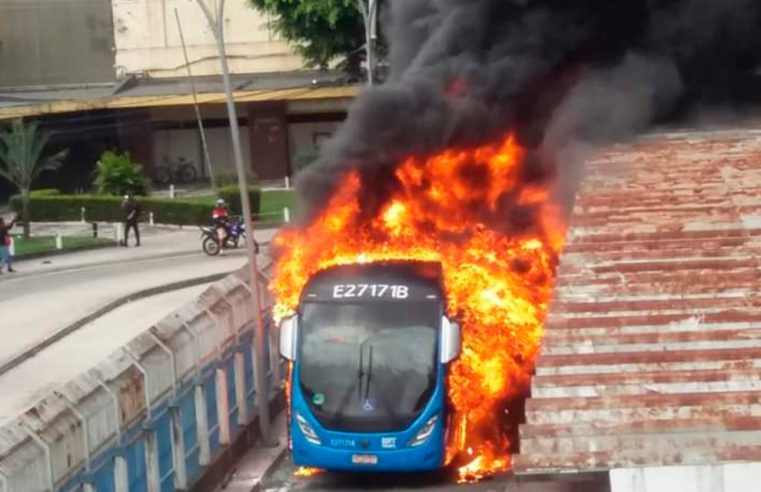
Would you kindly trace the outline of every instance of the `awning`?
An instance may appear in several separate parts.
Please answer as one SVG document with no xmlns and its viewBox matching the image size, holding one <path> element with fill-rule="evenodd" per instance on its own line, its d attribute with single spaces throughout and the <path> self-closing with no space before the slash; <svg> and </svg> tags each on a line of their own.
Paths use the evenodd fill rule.
<svg viewBox="0 0 761 492">
<path fill-rule="evenodd" d="M 138 80 L 131 84 L 119 83 L 85 87 L 18 90 L 0 93 L 0 121 L 21 117 L 31 117 L 83 111 L 110 109 L 128 109 L 191 105 L 195 102 L 187 78 Z M 318 74 L 304 71 L 280 74 L 235 75 L 233 79 L 235 102 L 242 103 L 283 100 L 288 101 L 307 100 L 342 99 L 356 97 L 361 85 L 342 83 L 330 74 Z M 196 78 L 198 103 L 203 104 L 221 104 L 225 102 L 225 94 L 219 77 L 213 78 Z"/>
<path fill-rule="evenodd" d="M 115 97 L 89 100 L 64 100 L 38 104 L 23 104 L 4 107 L 0 108 L 0 120 L 7 120 L 22 117 L 39 116 L 72 112 L 108 109 L 127 109 L 155 107 L 193 105 L 194 101 L 192 95 L 173 95 L 166 96 Z M 241 91 L 233 93 L 235 101 L 240 103 L 279 100 L 305 100 L 343 98 L 351 98 L 356 96 L 359 88 L 355 86 L 307 88 L 255 91 Z M 198 94 L 198 104 L 216 104 L 225 102 L 225 93 L 220 93 Z"/>
</svg>

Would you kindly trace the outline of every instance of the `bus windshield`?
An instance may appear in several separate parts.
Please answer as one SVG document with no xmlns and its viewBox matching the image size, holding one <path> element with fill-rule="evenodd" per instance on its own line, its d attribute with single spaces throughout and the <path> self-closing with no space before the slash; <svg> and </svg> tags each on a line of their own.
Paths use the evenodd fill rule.
<svg viewBox="0 0 761 492">
<path fill-rule="evenodd" d="M 418 417 L 433 394 L 436 383 L 436 364 L 437 334 L 442 312 L 440 302 L 409 302 L 399 303 L 307 303 L 302 306 L 299 363 L 299 383 L 311 410 L 323 426 L 331 430 L 362 432 L 386 432 L 406 429 Z"/>
</svg>

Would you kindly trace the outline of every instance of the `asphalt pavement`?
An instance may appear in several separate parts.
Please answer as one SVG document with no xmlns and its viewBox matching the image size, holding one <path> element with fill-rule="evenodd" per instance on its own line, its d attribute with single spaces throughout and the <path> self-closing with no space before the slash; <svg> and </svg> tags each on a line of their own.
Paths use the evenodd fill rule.
<svg viewBox="0 0 761 492">
<path fill-rule="evenodd" d="M 445 473 L 423 473 L 402 475 L 344 474 L 319 473 L 313 477 L 303 478 L 295 476 L 295 468 L 287 457 L 264 481 L 261 489 L 265 492 L 287 492 L 291 491 L 316 492 L 353 492 L 361 490 L 372 491 L 380 491 L 457 492 L 610 492 L 606 473 L 601 474 L 578 476 L 566 476 L 518 477 L 510 474 L 494 477 L 478 483 L 456 484 L 452 477 Z"/>
<path fill-rule="evenodd" d="M 146 230 L 142 247 L 114 248 L 61 255 L 50 258 L 16 262 L 17 274 L 4 273 L 0 281 L 0 309 L 3 319 L 3 342 L 0 346 L 0 365 L 8 361 L 63 329 L 119 299 L 143 290 L 201 277 L 230 272 L 242 267 L 246 261 L 245 249 L 229 251 L 224 257 L 208 257 L 201 250 L 198 230 L 157 228 Z M 270 239 L 274 231 L 256 231 L 257 241 L 264 242 Z"/>
<path fill-rule="evenodd" d="M 122 306 L 83 326 L 75 332 L 40 352 L 33 357 L 18 364 L 11 370 L 0 375 L 0 427 L 36 403 L 54 389 L 58 388 L 97 364 L 134 338 L 203 292 L 210 284 L 203 284 L 158 295 Z"/>
</svg>

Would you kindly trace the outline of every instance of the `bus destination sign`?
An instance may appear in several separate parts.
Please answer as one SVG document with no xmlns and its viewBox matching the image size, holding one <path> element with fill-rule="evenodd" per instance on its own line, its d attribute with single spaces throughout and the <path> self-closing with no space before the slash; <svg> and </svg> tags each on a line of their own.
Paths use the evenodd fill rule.
<svg viewBox="0 0 761 492">
<path fill-rule="evenodd" d="M 380 299 L 386 298 L 403 300 L 410 298 L 410 287 L 406 285 L 372 284 L 338 284 L 333 286 L 332 293 L 332 298 L 337 299 L 367 298 Z"/>
</svg>

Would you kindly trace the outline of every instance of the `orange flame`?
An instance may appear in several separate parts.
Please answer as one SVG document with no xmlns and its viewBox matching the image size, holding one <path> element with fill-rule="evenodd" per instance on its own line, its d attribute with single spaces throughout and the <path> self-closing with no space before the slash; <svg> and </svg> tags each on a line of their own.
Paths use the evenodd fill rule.
<svg viewBox="0 0 761 492">
<path fill-rule="evenodd" d="M 319 475 L 322 473 L 322 469 L 304 467 L 300 467 L 293 471 L 293 476 L 299 478 L 311 478 Z"/>
<path fill-rule="evenodd" d="M 471 149 L 448 150 L 429 158 L 408 157 L 395 171 L 397 183 L 379 209 L 368 216 L 361 199 L 374 190 L 363 190 L 359 173 L 351 173 L 342 181 L 322 214 L 308 228 L 283 230 L 273 241 L 278 255 L 275 275 L 270 286 L 277 300 L 274 312 L 276 319 L 294 312 L 304 285 L 314 273 L 334 265 L 411 259 L 441 262 L 448 299 L 447 313 L 461 322 L 463 329 L 463 353 L 448 374 L 449 396 L 459 423 L 447 457 L 458 455 L 464 464 L 459 468 L 460 480 L 473 480 L 510 468 L 510 429 L 504 419 L 506 404 L 526 393 L 542 335 L 542 325 L 553 285 L 555 261 L 562 247 L 565 231 L 558 209 L 549 200 L 549 189 L 521 181 L 525 152 L 510 135 L 498 143 Z M 529 232 L 506 234 L 504 206 L 524 206 L 536 211 Z"/>
</svg>

